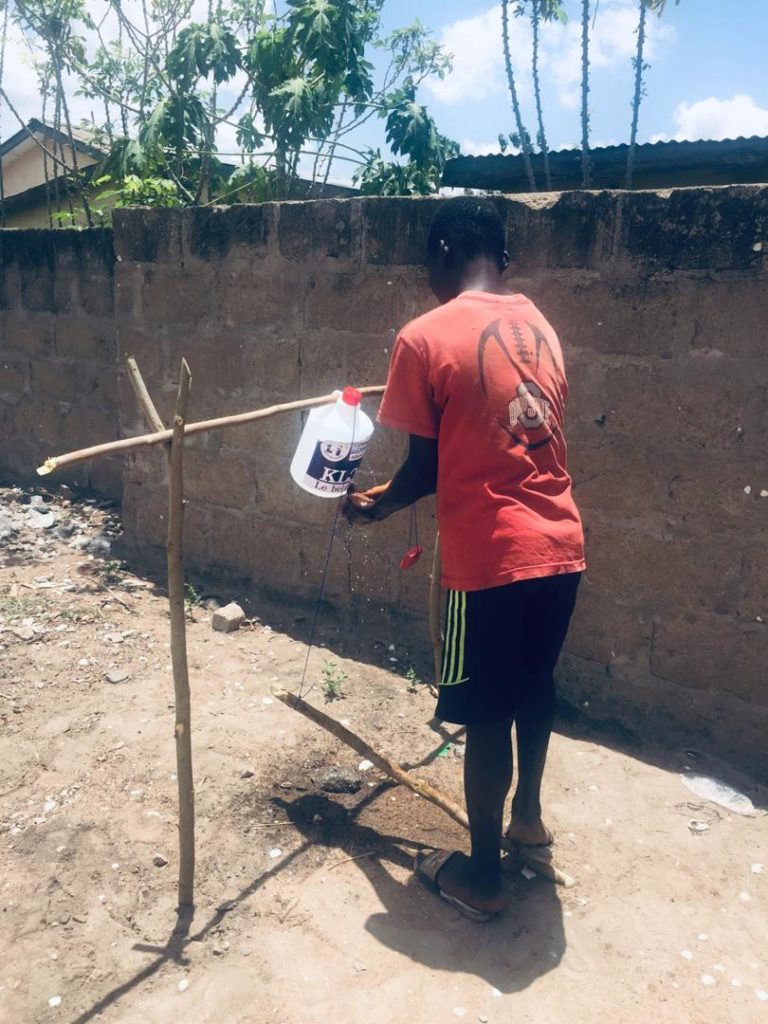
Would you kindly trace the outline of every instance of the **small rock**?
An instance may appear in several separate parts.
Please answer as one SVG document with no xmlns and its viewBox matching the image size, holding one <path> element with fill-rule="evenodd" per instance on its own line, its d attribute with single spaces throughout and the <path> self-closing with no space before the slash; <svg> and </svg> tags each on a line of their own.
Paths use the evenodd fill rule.
<svg viewBox="0 0 768 1024">
<path fill-rule="evenodd" d="M 127 681 L 130 677 L 128 672 L 121 670 L 114 670 L 105 674 L 105 679 L 107 683 L 114 684 L 118 684 Z"/>
<path fill-rule="evenodd" d="M 241 607 L 234 601 L 229 604 L 216 610 L 213 614 L 211 622 L 213 630 L 228 633 L 235 631 L 242 625 L 245 620 L 245 614 Z"/>
<path fill-rule="evenodd" d="M 358 771 L 365 772 L 374 767 L 373 762 L 367 759 L 363 759 L 358 766 Z"/>
<path fill-rule="evenodd" d="M 250 769 L 245 769 L 241 774 L 240 779 L 249 779 L 253 777 L 255 773 Z"/>
<path fill-rule="evenodd" d="M 57 539 L 64 540 L 72 536 L 77 530 L 77 525 L 70 521 L 63 521 L 53 529 L 53 534 Z"/>
<path fill-rule="evenodd" d="M 521 873 L 526 880 L 531 880 L 536 877 L 536 873 L 532 870 L 526 866 L 521 867 Z"/>
<path fill-rule="evenodd" d="M 275 848 L 270 849 L 269 854 L 270 859 L 277 859 L 282 856 L 283 852 L 280 848 L 275 847 Z"/>
<path fill-rule="evenodd" d="M 168 864 L 168 860 L 163 854 L 158 853 L 153 856 L 153 864 L 157 867 L 163 867 Z"/>
<path fill-rule="evenodd" d="M 18 528 L 6 514 L 0 511 L 0 542 L 10 539 L 14 534 L 18 533 Z"/>
<path fill-rule="evenodd" d="M 106 557 L 111 554 L 111 543 L 107 537 L 101 534 L 99 534 L 93 537 L 79 539 L 74 542 L 75 547 L 89 554 L 97 556 Z"/>
<path fill-rule="evenodd" d="M 363 963 L 359 962 L 354 962 L 354 968 L 355 972 L 360 973 L 365 972 L 367 969 Z"/>
<path fill-rule="evenodd" d="M 27 526 L 35 530 L 51 529 L 56 523 L 57 519 L 56 514 L 52 511 L 47 509 L 39 509 L 36 507 L 31 507 L 27 514 L 25 522 Z"/>
<path fill-rule="evenodd" d="M 55 1008 L 60 1005 L 62 1000 L 60 996 L 56 995 L 49 998 L 48 1002 L 50 1007 Z"/>
<path fill-rule="evenodd" d="M 340 794 L 345 793 L 353 794 L 359 791 L 363 783 L 360 773 L 354 769 L 334 766 L 322 771 L 315 776 L 313 780 L 316 786 L 324 792 Z"/>
<path fill-rule="evenodd" d="M 177 987 L 179 992 L 182 992 L 188 989 L 190 984 L 188 979 L 183 979 L 179 981 Z"/>
<path fill-rule="evenodd" d="M 751 872 L 755 874 L 762 874 L 764 871 L 764 865 L 760 863 L 755 863 L 751 865 Z"/>
</svg>

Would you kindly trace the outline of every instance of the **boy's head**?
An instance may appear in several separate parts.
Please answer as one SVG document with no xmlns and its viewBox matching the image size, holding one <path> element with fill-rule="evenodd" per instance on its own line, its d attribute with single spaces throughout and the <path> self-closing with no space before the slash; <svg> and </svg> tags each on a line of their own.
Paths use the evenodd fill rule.
<svg viewBox="0 0 768 1024">
<path fill-rule="evenodd" d="M 500 276 L 509 264 L 509 257 L 505 250 L 504 226 L 495 203 L 482 197 L 462 196 L 449 199 L 440 206 L 431 224 L 427 242 L 427 262 L 430 286 L 440 302 L 447 302 L 461 292 L 461 282 L 469 264 L 482 260 L 496 268 Z"/>
</svg>

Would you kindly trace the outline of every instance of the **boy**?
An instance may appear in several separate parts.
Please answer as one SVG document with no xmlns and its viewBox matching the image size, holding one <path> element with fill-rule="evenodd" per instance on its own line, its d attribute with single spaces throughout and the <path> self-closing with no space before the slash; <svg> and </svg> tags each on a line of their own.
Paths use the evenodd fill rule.
<svg viewBox="0 0 768 1024">
<path fill-rule="evenodd" d="M 501 218 L 491 200 L 461 196 L 441 204 L 430 229 L 426 253 L 430 286 L 442 305 L 408 324 L 398 337 L 378 418 L 383 425 L 410 433 L 409 455 L 388 486 L 347 496 L 346 516 L 353 522 L 374 522 L 436 491 L 447 610 L 444 659 L 436 717 L 466 726 L 465 789 L 472 854 L 439 850 L 417 859 L 416 870 L 448 901 L 472 920 L 487 921 L 504 908 L 500 863 L 504 804 L 511 785 L 513 765 L 511 726 L 517 723 L 518 779 L 507 837 L 517 844 L 549 846 L 553 840 L 541 817 L 540 790 L 555 706 L 553 671 L 565 638 L 584 564 L 582 523 L 572 497 L 562 430 L 567 387 L 560 344 L 552 327 L 529 299 L 509 291 L 501 278 L 509 263 Z"/>
</svg>

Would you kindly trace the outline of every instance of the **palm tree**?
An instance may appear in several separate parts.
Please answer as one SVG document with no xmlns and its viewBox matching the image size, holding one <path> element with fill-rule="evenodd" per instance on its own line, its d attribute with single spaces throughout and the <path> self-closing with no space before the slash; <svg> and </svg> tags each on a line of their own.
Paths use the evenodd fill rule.
<svg viewBox="0 0 768 1024">
<path fill-rule="evenodd" d="M 506 72 L 516 124 L 522 150 L 524 163 L 529 185 L 531 191 L 536 191 L 536 184 L 531 160 L 532 152 L 528 133 L 523 124 L 520 109 L 511 60 L 509 40 L 509 17 L 508 8 L 509 0 L 502 0 L 502 34 Z"/>
<path fill-rule="evenodd" d="M 545 186 L 548 191 L 552 188 L 550 169 L 549 152 L 544 126 L 540 89 L 539 62 L 539 36 L 540 22 L 557 19 L 564 23 L 568 18 L 560 0 L 531 0 L 531 18 L 533 41 L 532 66 L 534 90 L 538 125 L 537 141 L 543 156 Z M 518 12 L 522 14 L 523 4 L 521 4 Z"/>
<path fill-rule="evenodd" d="M 649 66 L 643 59 L 646 34 L 646 21 L 647 11 L 654 11 L 660 16 L 666 6 L 667 0 L 639 0 L 639 20 L 637 32 L 637 49 L 636 54 L 632 59 L 635 71 L 635 79 L 634 94 L 632 104 L 632 116 L 631 131 L 627 163 L 625 188 L 632 189 L 633 179 L 640 105 L 645 92 L 643 77 Z M 681 0 L 676 0 L 677 5 Z"/>
<path fill-rule="evenodd" d="M 589 150 L 589 110 L 588 105 L 589 83 L 589 0 L 582 0 L 582 97 L 581 114 L 582 136 L 582 188 L 589 188 L 591 184 L 591 162 Z"/>
</svg>

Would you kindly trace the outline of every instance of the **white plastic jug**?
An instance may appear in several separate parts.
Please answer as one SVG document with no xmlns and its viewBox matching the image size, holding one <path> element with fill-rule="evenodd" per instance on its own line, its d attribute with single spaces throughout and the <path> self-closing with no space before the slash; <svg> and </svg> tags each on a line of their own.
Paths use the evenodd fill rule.
<svg viewBox="0 0 768 1024">
<path fill-rule="evenodd" d="M 360 407 L 362 395 L 356 388 L 346 387 L 335 403 L 314 408 L 310 412 L 290 467 L 291 474 L 295 482 L 309 493 L 328 498 L 338 497 L 346 492 L 360 466 L 374 428 L 373 423 Z"/>
</svg>

